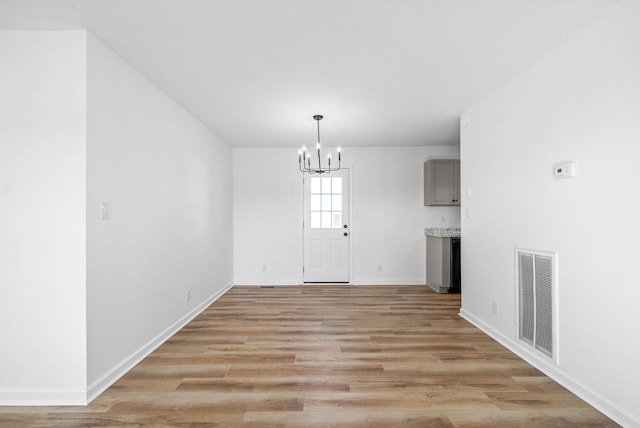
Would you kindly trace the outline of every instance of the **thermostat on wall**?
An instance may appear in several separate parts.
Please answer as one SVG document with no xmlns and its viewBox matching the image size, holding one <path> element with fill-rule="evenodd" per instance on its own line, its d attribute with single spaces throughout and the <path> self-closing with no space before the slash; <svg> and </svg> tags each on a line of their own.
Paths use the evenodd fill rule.
<svg viewBox="0 0 640 428">
<path fill-rule="evenodd" d="M 554 178 L 567 178 L 576 176 L 576 168 L 574 162 L 566 161 L 568 162 L 563 162 L 555 164 L 553 168 Z"/>
</svg>

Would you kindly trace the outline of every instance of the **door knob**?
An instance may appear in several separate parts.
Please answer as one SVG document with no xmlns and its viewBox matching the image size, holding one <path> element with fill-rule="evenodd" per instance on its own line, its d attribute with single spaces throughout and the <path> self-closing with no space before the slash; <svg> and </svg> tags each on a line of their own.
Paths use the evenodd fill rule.
<svg viewBox="0 0 640 428">
<path fill-rule="evenodd" d="M 348 227 L 345 223 L 344 228 L 346 229 Z"/>
<path fill-rule="evenodd" d="M 345 237 L 349 235 L 348 234 L 347 232 L 344 232 L 344 235 Z"/>
</svg>

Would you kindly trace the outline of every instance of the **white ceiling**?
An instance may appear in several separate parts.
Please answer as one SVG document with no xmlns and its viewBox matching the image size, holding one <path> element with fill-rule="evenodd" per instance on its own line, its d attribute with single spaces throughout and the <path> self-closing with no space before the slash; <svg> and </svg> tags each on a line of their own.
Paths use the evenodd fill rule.
<svg viewBox="0 0 640 428">
<path fill-rule="evenodd" d="M 459 141 L 458 115 L 484 95 L 528 67 L 619 0 L 223 0 L 0 0 L 0 29 L 87 29 L 201 120 L 220 137 L 234 146 L 297 146 L 314 142 L 316 127 L 311 115 L 318 113 L 326 117 L 321 123 L 322 143 L 330 145 L 457 145 Z"/>
</svg>

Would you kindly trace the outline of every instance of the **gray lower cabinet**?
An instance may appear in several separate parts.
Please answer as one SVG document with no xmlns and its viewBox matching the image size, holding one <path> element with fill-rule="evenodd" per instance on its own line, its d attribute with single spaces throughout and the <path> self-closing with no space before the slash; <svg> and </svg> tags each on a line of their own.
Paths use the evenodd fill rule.
<svg viewBox="0 0 640 428">
<path fill-rule="evenodd" d="M 439 293 L 459 293 L 461 282 L 460 273 L 461 269 L 460 262 L 460 237 L 441 237 L 427 236 L 427 244 L 426 253 L 427 257 L 426 270 L 427 285 Z"/>
<path fill-rule="evenodd" d="M 424 163 L 424 206 L 460 206 L 460 161 L 457 159 L 433 159 Z"/>
</svg>

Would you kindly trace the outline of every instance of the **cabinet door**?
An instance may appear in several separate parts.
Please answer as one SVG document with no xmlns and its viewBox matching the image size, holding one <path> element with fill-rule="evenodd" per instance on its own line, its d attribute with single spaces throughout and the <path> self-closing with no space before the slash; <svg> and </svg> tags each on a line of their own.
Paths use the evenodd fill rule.
<svg viewBox="0 0 640 428">
<path fill-rule="evenodd" d="M 447 159 L 428 160 L 425 164 L 424 176 L 425 196 L 425 205 L 459 205 L 459 160 Z"/>
<path fill-rule="evenodd" d="M 452 205 L 460 205 L 460 161 L 458 160 L 454 160 L 454 177 L 453 200 L 454 204 Z"/>
</svg>

